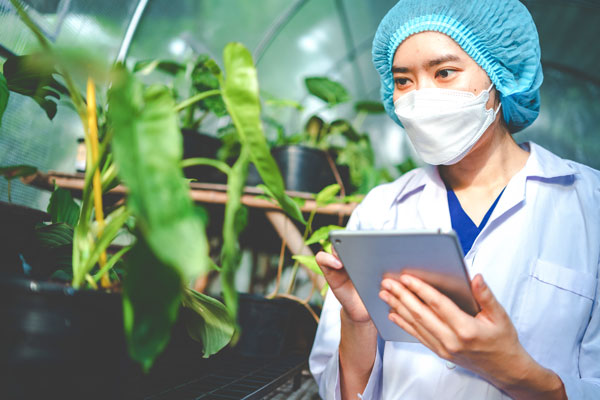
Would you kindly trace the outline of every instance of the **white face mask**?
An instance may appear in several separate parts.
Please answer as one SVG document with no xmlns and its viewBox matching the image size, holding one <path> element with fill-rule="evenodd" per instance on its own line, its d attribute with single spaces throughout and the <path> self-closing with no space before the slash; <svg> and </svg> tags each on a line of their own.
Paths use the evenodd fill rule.
<svg viewBox="0 0 600 400">
<path fill-rule="evenodd" d="M 426 163 L 434 165 L 450 165 L 459 162 L 469 151 L 493 122 L 500 107 L 495 110 L 485 108 L 493 83 L 487 90 L 483 91 L 477 96 L 470 92 L 437 88 L 430 88 L 415 90 L 403 95 L 394 102 L 396 115 L 402 123 L 415 149 Z"/>
</svg>

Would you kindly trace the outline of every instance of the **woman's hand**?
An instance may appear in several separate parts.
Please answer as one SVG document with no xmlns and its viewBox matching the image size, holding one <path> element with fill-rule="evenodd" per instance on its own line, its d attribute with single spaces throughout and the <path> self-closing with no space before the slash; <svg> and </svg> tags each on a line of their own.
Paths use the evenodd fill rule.
<svg viewBox="0 0 600 400">
<path fill-rule="evenodd" d="M 316 256 L 316 261 L 323 272 L 324 276 L 328 283 L 332 291 L 340 303 L 347 318 L 356 323 L 363 323 L 371 321 L 370 317 L 343 265 L 333 250 L 335 254 L 330 254 L 321 250 Z"/>
<path fill-rule="evenodd" d="M 536 363 L 525 350 L 519 341 L 516 330 L 509 317 L 478 273 L 471 283 L 473 294 L 482 309 L 474 318 L 464 312 L 453 302 L 434 288 L 414 276 L 403 274 L 399 279 L 385 278 L 382 282 L 382 290 L 379 295 L 390 307 L 389 318 L 442 358 L 450 361 L 476 373 L 513 397 L 542 398 L 566 398 L 561 380 L 557 375 Z"/>
</svg>

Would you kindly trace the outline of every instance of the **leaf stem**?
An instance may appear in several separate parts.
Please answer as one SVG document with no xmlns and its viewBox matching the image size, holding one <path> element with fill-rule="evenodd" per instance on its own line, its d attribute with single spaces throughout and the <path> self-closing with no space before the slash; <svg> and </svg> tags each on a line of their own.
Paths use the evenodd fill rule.
<svg viewBox="0 0 600 400">
<path fill-rule="evenodd" d="M 213 167 L 219 170 L 228 176 L 231 172 L 231 167 L 225 163 L 221 161 L 213 159 L 201 157 L 193 158 L 186 159 L 181 162 L 181 167 L 184 168 L 200 165 L 205 165 Z"/>
<path fill-rule="evenodd" d="M 91 147 L 92 163 L 99 161 L 99 151 L 98 130 L 96 112 L 96 101 L 94 81 L 88 77 L 87 86 L 87 108 L 88 130 Z M 98 239 L 100 239 L 103 233 L 105 223 L 104 218 L 102 196 L 102 188 L 100 171 L 97 167 L 93 176 L 93 193 L 94 199 L 95 217 L 98 224 Z M 106 288 L 110 286 L 110 279 L 108 273 L 103 273 L 101 281 L 101 286 Z M 100 255 L 99 262 L 100 267 L 102 270 L 106 263 L 106 252 L 102 251 Z"/>
<path fill-rule="evenodd" d="M 214 89 L 200 93 L 189 98 L 176 105 L 174 109 L 177 113 L 178 112 L 193 104 L 198 102 L 208 97 L 218 95 L 222 92 L 218 89 Z"/>
</svg>

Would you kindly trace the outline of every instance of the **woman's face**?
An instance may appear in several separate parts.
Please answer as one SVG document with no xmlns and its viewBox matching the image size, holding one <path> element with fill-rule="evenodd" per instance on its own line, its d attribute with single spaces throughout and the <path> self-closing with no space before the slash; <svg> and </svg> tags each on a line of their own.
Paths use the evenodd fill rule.
<svg viewBox="0 0 600 400">
<path fill-rule="evenodd" d="M 411 91 L 426 88 L 440 88 L 469 91 L 477 95 L 491 85 L 491 81 L 484 70 L 472 59 L 468 56 L 456 42 L 447 35 L 436 32 L 423 32 L 411 36 L 402 42 L 396 51 L 393 61 L 392 71 L 394 80 L 393 100 L 395 101 L 401 96 Z M 495 98 L 493 90 L 486 106 L 489 109 L 495 106 Z"/>
</svg>

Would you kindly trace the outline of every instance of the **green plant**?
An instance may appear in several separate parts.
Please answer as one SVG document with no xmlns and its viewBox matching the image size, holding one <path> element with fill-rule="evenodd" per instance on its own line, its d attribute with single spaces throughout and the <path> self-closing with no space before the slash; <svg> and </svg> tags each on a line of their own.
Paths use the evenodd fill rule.
<svg viewBox="0 0 600 400">
<path fill-rule="evenodd" d="M 379 102 L 365 101 L 359 101 L 354 104 L 355 115 L 352 121 L 340 117 L 328 122 L 319 115 L 326 110 L 336 110 L 339 105 L 350 101 L 350 96 L 344 86 L 326 77 L 307 77 L 304 82 L 309 94 L 323 101 L 324 105 L 307 119 L 300 132 L 288 136 L 281 131 L 273 146 L 297 144 L 318 148 L 326 152 L 337 180 L 341 183 L 337 169 L 334 164 L 348 166 L 352 185 L 356 188 L 355 193 L 365 194 L 376 185 L 394 179 L 385 168 L 375 168 L 375 156 L 368 133 L 360 133 L 360 128 L 367 115 L 384 113 L 383 105 Z M 266 103 L 279 107 L 291 107 L 300 112 L 304 108 L 292 102 L 272 101 Z"/>
<path fill-rule="evenodd" d="M 218 117 L 223 117 L 228 113 L 219 90 L 219 80 L 220 69 L 214 60 L 205 54 L 200 54 L 194 58 L 182 63 L 169 60 L 146 60 L 137 62 L 133 68 L 133 72 L 141 76 L 145 76 L 158 71 L 170 77 L 170 88 L 174 97 L 178 101 L 177 110 L 179 114 L 182 129 L 198 130 L 202 122 L 211 112 Z"/>
<path fill-rule="evenodd" d="M 181 305 L 195 311 L 193 325 L 203 328 L 194 335 L 203 339 L 205 357 L 213 354 L 229 342 L 234 332 L 234 321 L 221 303 L 190 291 L 186 283 L 210 269 L 203 221 L 195 210 L 188 193 L 188 187 L 181 171 L 181 140 L 174 101 L 168 88 L 159 85 L 145 86 L 121 66 L 116 66 L 110 76 L 108 96 L 108 129 L 100 141 L 97 132 L 95 83 L 89 79 L 86 105 L 71 75 L 72 69 L 67 68 L 45 37 L 32 22 L 18 1 L 10 0 L 21 18 L 38 39 L 48 62 L 47 70 L 56 68 L 61 79 L 65 81 L 72 104 L 80 116 L 84 130 L 88 161 L 79 215 L 76 221 L 72 217 L 73 203 L 57 200 L 62 196 L 55 192 L 49 209 L 56 219 L 55 228 L 47 228 L 47 233 L 65 233 L 64 225 L 73 224 L 72 261 L 72 284 L 74 288 L 97 288 L 99 280 L 105 288 L 114 289 L 107 274 L 122 258 L 126 273 L 122 283 L 124 324 L 130 355 L 147 370 L 168 342 L 172 325 L 177 317 Z M 128 187 L 127 203 L 110 210 L 105 217 L 102 195 L 120 180 Z M 134 243 L 106 259 L 106 249 L 133 216 Z M 85 76 L 89 66 L 83 65 L 77 72 Z M 69 215 L 68 222 L 59 216 Z"/>
<path fill-rule="evenodd" d="M 233 317 L 237 314 L 237 293 L 234 287 L 234 276 L 240 261 L 240 252 L 238 238 L 245 225 L 247 212 L 241 201 L 249 163 L 252 162 L 256 167 L 266 186 L 276 201 L 288 215 L 304 224 L 305 222 L 297 204 L 285 193 L 283 180 L 276 164 L 270 153 L 265 137 L 260 117 L 260 105 L 257 75 L 250 52 L 241 43 L 229 43 L 224 50 L 224 58 L 225 75 L 213 66 L 212 71 L 217 77 L 219 84 L 218 93 L 222 98 L 233 125 L 232 133 L 240 148 L 239 156 L 231 167 L 223 161 L 208 159 L 191 159 L 184 162 L 186 166 L 203 164 L 215 167 L 227 174 L 227 201 L 223 226 L 223 242 L 221 254 L 221 279 L 224 299 Z M 201 97 L 202 93 L 195 97 Z"/>
</svg>

